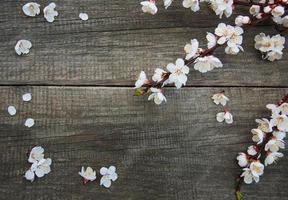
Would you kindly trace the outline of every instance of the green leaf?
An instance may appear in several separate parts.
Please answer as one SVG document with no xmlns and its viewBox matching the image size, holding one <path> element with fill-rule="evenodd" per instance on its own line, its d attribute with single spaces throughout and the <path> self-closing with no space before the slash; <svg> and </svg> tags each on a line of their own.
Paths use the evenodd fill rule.
<svg viewBox="0 0 288 200">
<path fill-rule="evenodd" d="M 243 194 L 239 191 L 237 191 L 236 194 L 236 200 L 243 200 Z"/>
<path fill-rule="evenodd" d="M 134 96 L 142 96 L 142 90 L 140 89 L 136 89 L 134 93 Z"/>
</svg>

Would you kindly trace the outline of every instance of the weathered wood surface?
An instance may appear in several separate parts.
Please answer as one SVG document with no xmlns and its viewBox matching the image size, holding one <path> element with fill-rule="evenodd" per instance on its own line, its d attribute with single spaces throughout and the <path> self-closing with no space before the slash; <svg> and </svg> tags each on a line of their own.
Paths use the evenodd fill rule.
<svg viewBox="0 0 288 200">
<path fill-rule="evenodd" d="M 51 24 L 46 22 L 42 15 L 35 18 L 25 17 L 20 8 L 26 1 L 10 0 L 3 0 L 0 6 L 0 85 L 21 85 L 26 84 L 49 85 L 132 85 L 140 70 L 144 70 L 151 74 L 155 68 L 160 66 L 165 67 L 168 63 L 173 62 L 179 57 L 183 57 L 183 46 L 193 38 L 199 39 L 203 48 L 206 44 L 205 36 L 207 31 L 213 32 L 217 24 L 221 21 L 210 10 L 205 9 L 197 13 L 192 13 L 190 9 L 183 9 L 180 1 L 175 2 L 166 12 L 162 8 L 157 15 L 153 16 L 142 13 L 139 4 L 140 0 L 95 0 L 75 1 L 71 0 L 55 1 L 58 6 L 59 16 L 55 22 Z M 259 53 L 253 47 L 253 36 L 262 31 L 269 33 L 273 32 L 270 27 L 258 27 L 251 30 L 245 37 L 244 46 L 245 52 L 237 56 L 224 55 L 224 50 L 220 49 L 217 53 L 225 64 L 223 68 L 206 74 L 202 74 L 193 70 L 188 81 L 188 85 L 197 86 L 261 86 L 288 87 L 287 74 L 288 70 L 287 65 L 288 57 L 284 56 L 283 60 L 273 63 L 261 60 Z M 29 39 L 34 44 L 29 56 L 20 57 L 16 55 L 13 47 L 19 39 Z M 78 19 L 79 12 L 87 12 L 91 18 L 85 22 Z M 234 18 L 221 20 L 232 23 Z M 47 5 L 47 1 L 40 1 L 42 6 Z"/>
<path fill-rule="evenodd" d="M 169 103 L 159 107 L 141 97 L 130 97 L 134 90 L 125 88 L 64 87 L 1 87 L 0 92 L 2 101 L 0 116 L 1 123 L 0 136 L 0 156 L 1 160 L 0 171 L 0 199 L 55 199 L 64 200 L 68 199 L 139 200 L 209 200 L 233 199 L 234 176 L 239 173 L 239 169 L 235 162 L 235 157 L 239 151 L 245 150 L 251 143 L 250 129 L 255 128 L 254 118 L 268 116 L 270 111 L 263 109 L 267 103 L 276 102 L 286 93 L 288 89 L 213 88 L 189 88 L 178 90 L 169 89 L 167 95 Z M 267 168 L 259 184 L 242 187 L 248 199 L 287 200 L 287 172 L 288 160 L 284 157 L 277 164 Z M 29 167 L 25 157 L 27 150 L 37 144 L 43 145 L 46 151 L 46 156 L 53 158 L 52 172 L 34 183 L 27 182 L 22 176 L 23 172 Z M 109 190 L 99 187 L 99 174 L 96 182 L 83 186 L 78 172 L 82 165 L 91 166 L 99 170 L 103 166 L 112 164 L 117 166 L 119 178 Z M 210 98 L 212 94 L 223 89 L 231 99 L 230 106 L 235 118 L 235 123 L 229 125 L 216 122 L 215 116 L 217 112 L 221 111 L 221 107 L 215 105 Z M 32 117 L 37 120 L 35 127 L 28 129 L 23 127 L 23 122 L 26 117 Z M 15 105 L 19 111 L 16 117 L 10 117 L 6 112 L 7 105 Z M 28 91 L 34 94 L 32 102 L 24 103 L 20 100 L 22 94 Z"/>
<path fill-rule="evenodd" d="M 165 66 L 179 57 L 183 57 L 183 46 L 193 38 L 197 38 L 205 46 L 205 36 L 207 31 L 213 32 L 220 20 L 206 8 L 197 13 L 182 8 L 181 1 L 175 1 L 174 5 L 166 11 L 161 8 L 156 16 L 141 14 L 139 0 L 55 0 L 60 15 L 53 24 L 45 22 L 42 14 L 35 18 L 25 17 L 21 10 L 22 5 L 29 1 L 3 0 L 0 7 L 0 93 L 1 100 L 0 127 L 0 199 L 7 200 L 69 200 L 92 199 L 115 200 L 219 200 L 234 199 L 234 177 L 240 172 L 235 162 L 235 157 L 239 151 L 244 151 L 251 142 L 250 129 L 255 127 L 254 118 L 270 115 L 264 106 L 268 103 L 277 102 L 288 90 L 288 57 L 273 63 L 261 60 L 259 54 L 253 47 L 253 36 L 260 32 L 273 33 L 268 26 L 258 26 L 247 33 L 243 46 L 246 51 L 238 56 L 226 56 L 221 48 L 217 53 L 225 65 L 222 69 L 218 69 L 206 74 L 201 74 L 193 70 L 189 76 L 188 87 L 181 90 L 168 89 L 168 103 L 159 107 L 141 97 L 133 97 L 132 85 L 140 70 L 146 70 L 150 76 L 156 67 Z M 288 160 L 284 157 L 277 164 L 267 168 L 259 184 L 242 187 L 247 199 L 287 200 Z M 46 151 L 46 155 L 53 159 L 52 173 L 32 184 L 23 179 L 23 174 L 28 167 L 26 153 L 33 145 L 42 145 Z M 119 178 L 109 190 L 99 187 L 100 174 L 95 182 L 83 186 L 78 172 L 82 165 L 91 166 L 99 171 L 100 167 L 113 165 L 117 167 Z M 213 104 L 209 96 L 224 89 L 231 100 L 229 104 L 236 121 L 231 125 L 216 123 L 215 114 L 221 111 L 221 107 Z M 18 39 L 30 39 L 34 46 L 28 55 L 19 57 L 15 54 L 14 47 Z M 36 126 L 30 129 L 22 126 L 27 116 L 36 119 Z M 26 92 L 33 92 L 33 101 L 28 103 L 21 102 L 21 95 Z M 18 111 L 16 117 L 10 117 L 6 110 L 8 105 L 15 105 Z M 88 12 L 89 20 L 85 22 L 78 19 L 79 12 Z M 37 1 L 44 7 L 49 1 Z M 235 17 L 221 21 L 232 23 Z"/>
</svg>

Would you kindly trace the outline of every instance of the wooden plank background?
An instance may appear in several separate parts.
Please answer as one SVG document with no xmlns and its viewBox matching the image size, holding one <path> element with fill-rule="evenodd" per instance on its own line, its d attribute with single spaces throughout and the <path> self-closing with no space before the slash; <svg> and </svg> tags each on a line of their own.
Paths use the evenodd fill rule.
<svg viewBox="0 0 288 200">
<path fill-rule="evenodd" d="M 270 27 L 264 26 L 254 28 L 246 35 L 244 43 L 245 52 L 238 56 L 226 56 L 222 50 L 216 52 L 224 63 L 224 67 L 203 75 L 195 71 L 190 73 L 188 86 L 180 90 L 167 89 L 168 103 L 159 107 L 147 101 L 146 97 L 133 97 L 133 83 L 140 70 L 145 70 L 151 75 L 156 66 L 165 66 L 179 57 L 183 57 L 183 46 L 192 38 L 197 38 L 205 44 L 205 35 L 208 30 L 212 32 L 219 21 L 205 6 L 199 14 L 183 8 L 177 0 L 169 10 L 160 9 L 158 15 L 152 16 L 141 13 L 140 0 L 81 0 L 55 0 L 60 15 L 55 22 L 49 25 L 41 15 L 35 18 L 28 18 L 23 15 L 21 8 L 27 1 L 3 0 L 0 7 L 0 96 L 1 100 L 0 125 L 0 199 L 51 200 L 81 199 L 126 200 L 213 200 L 234 199 L 234 178 L 240 171 L 235 162 L 237 153 L 246 149 L 251 143 L 250 129 L 255 128 L 254 118 L 268 116 L 269 112 L 264 108 L 267 103 L 275 103 L 288 92 L 287 63 L 287 55 L 281 60 L 273 63 L 261 60 L 259 54 L 253 47 L 253 36 L 261 31 L 273 33 Z M 247 199 L 288 200 L 286 187 L 288 159 L 283 157 L 277 164 L 267 168 L 259 184 L 242 187 Z M 53 159 L 52 172 L 43 178 L 31 184 L 22 177 L 28 166 L 25 152 L 35 145 L 41 145 L 47 150 L 45 154 Z M 109 190 L 99 187 L 100 174 L 98 173 L 97 181 L 83 186 L 78 172 L 82 165 L 91 166 L 98 170 L 103 166 L 116 165 L 119 178 Z M 212 103 L 210 96 L 224 89 L 231 100 L 229 106 L 235 118 L 235 123 L 229 125 L 216 122 L 215 116 L 222 108 Z M 14 47 L 18 39 L 30 39 L 34 46 L 28 55 L 20 57 L 15 54 Z M 22 126 L 27 116 L 36 119 L 36 126 L 29 129 Z M 21 95 L 26 92 L 33 92 L 33 102 L 21 102 Z M 8 105 L 15 105 L 18 111 L 16 117 L 10 117 L 6 111 Z M 78 19 L 79 12 L 88 12 L 90 19 L 85 22 Z M 49 2 L 42 0 L 37 2 L 44 6 Z M 233 21 L 233 18 L 223 20 L 228 23 Z"/>
</svg>

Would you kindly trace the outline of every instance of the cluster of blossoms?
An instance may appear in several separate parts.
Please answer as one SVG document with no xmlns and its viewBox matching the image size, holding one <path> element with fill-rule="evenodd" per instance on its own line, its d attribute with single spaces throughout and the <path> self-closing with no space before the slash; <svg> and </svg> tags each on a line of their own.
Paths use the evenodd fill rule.
<svg viewBox="0 0 288 200">
<path fill-rule="evenodd" d="M 100 169 L 100 173 L 102 176 L 100 181 L 100 185 L 102 185 L 107 188 L 109 188 L 110 187 L 112 182 L 110 181 L 116 181 L 118 177 L 118 176 L 116 172 L 116 167 L 114 166 L 110 166 L 109 168 L 103 167 Z M 96 171 L 91 168 L 92 167 L 87 167 L 86 170 L 82 167 L 80 172 L 79 173 L 80 176 L 83 177 L 83 183 L 86 184 L 90 181 L 92 182 L 92 181 L 96 180 Z"/>
<path fill-rule="evenodd" d="M 52 160 L 49 158 L 44 158 L 44 150 L 41 146 L 37 146 L 31 149 L 28 160 L 29 163 L 31 163 L 31 167 L 26 171 L 25 176 L 26 179 L 32 182 L 34 181 L 36 174 L 36 177 L 40 178 L 47 174 L 51 171 L 50 164 L 51 166 Z"/>
<path fill-rule="evenodd" d="M 255 144 L 251 146 L 249 146 L 246 153 L 240 153 L 237 157 L 238 164 L 242 169 L 243 171 L 238 179 L 238 184 L 236 189 L 236 193 L 239 197 L 240 191 L 240 186 L 242 179 L 246 184 L 250 184 L 253 182 L 259 182 L 259 178 L 264 172 L 264 167 L 272 164 L 279 158 L 283 157 L 283 154 L 279 152 L 280 149 L 284 149 L 285 145 L 283 140 L 286 136 L 286 132 L 288 132 L 288 105 L 287 101 L 288 99 L 288 95 L 283 98 L 283 99 L 278 105 L 268 104 L 266 107 L 271 110 L 272 113 L 270 119 L 263 118 L 261 119 L 256 119 L 257 127 L 251 130 L 252 135 L 252 139 Z"/>
<path fill-rule="evenodd" d="M 217 105 L 222 105 L 224 108 L 224 112 L 220 112 L 216 114 L 216 120 L 219 122 L 224 122 L 228 124 L 232 124 L 233 122 L 233 117 L 232 115 L 226 107 L 225 107 L 229 99 L 227 96 L 226 97 L 223 90 L 222 92 L 214 94 L 212 97 L 213 102 Z"/>
<path fill-rule="evenodd" d="M 288 31 L 288 0 L 261 0 L 256 2 L 249 0 L 183 0 L 182 3 L 184 8 L 190 8 L 194 13 L 200 9 L 199 3 L 204 2 L 208 3 L 214 12 L 221 18 L 223 16 L 230 17 L 235 9 L 239 6 L 247 6 L 250 12 L 246 15 L 240 15 L 235 18 L 235 26 L 219 23 L 213 34 L 208 32 L 206 36 L 207 42 L 207 48 L 200 48 L 198 39 L 192 39 L 190 43 L 185 45 L 184 50 L 187 55 L 183 58 L 178 58 L 175 64 L 171 63 L 166 66 L 166 71 L 157 67 L 153 76 L 152 80 L 148 80 L 146 74 L 142 71 L 135 85 L 136 90 L 135 95 L 139 96 L 150 93 L 149 100 L 153 100 L 157 105 L 167 101 L 162 88 L 168 84 L 173 85 L 178 89 L 185 85 L 187 81 L 187 76 L 192 66 L 197 71 L 204 73 L 208 72 L 214 69 L 223 67 L 222 61 L 213 54 L 218 47 L 225 47 L 225 54 L 236 55 L 243 50 L 242 45 L 244 31 L 258 24 L 269 20 L 273 22 L 279 34 L 272 36 L 266 36 L 263 32 L 255 36 L 255 48 L 263 54 L 262 58 L 271 61 L 282 59 L 285 39 L 282 35 Z M 157 14 L 158 9 L 156 0 L 147 0 L 141 2 L 143 13 Z M 173 0 L 162 0 L 166 9 L 173 3 Z"/>
<path fill-rule="evenodd" d="M 190 43 L 184 46 L 184 50 L 186 55 L 184 59 L 178 58 L 175 63 L 169 63 L 166 67 L 166 71 L 160 68 L 156 68 L 154 75 L 152 76 L 152 80 L 148 80 L 148 79 L 144 71 L 141 71 L 140 75 L 135 83 L 135 88 L 136 90 L 135 95 L 139 96 L 150 92 L 151 93 L 148 98 L 148 100 L 154 100 L 155 103 L 159 105 L 160 104 L 167 101 L 163 93 L 163 87 L 168 84 L 173 85 L 178 89 L 186 85 L 187 80 L 187 76 L 190 70 L 189 65 L 194 65 L 194 69 L 202 73 L 205 73 L 214 69 L 215 68 L 221 68 L 223 65 L 219 58 L 213 55 L 214 50 L 221 45 L 226 45 L 225 49 L 225 53 L 234 55 L 244 50 L 241 46 L 243 38 L 242 35 L 244 30 L 240 27 L 227 25 L 221 22 L 216 29 L 214 33 L 207 33 L 206 40 L 207 38 L 207 48 L 205 49 L 199 47 L 199 43 L 197 39 L 192 39 Z"/>
</svg>

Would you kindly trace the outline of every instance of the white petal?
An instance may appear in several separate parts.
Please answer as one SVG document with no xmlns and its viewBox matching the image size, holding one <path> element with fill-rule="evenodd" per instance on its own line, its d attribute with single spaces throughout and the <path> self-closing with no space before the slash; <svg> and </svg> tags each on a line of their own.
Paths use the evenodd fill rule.
<svg viewBox="0 0 288 200">
<path fill-rule="evenodd" d="M 32 97 L 31 93 L 27 93 L 22 96 L 23 101 L 28 102 L 26 101 L 31 101 Z"/>
<path fill-rule="evenodd" d="M 217 114 L 216 117 L 217 121 L 219 122 L 223 122 L 224 121 L 224 117 L 225 113 L 223 112 L 221 112 Z"/>
<path fill-rule="evenodd" d="M 35 176 L 34 171 L 33 173 L 30 169 L 26 171 L 25 176 L 26 179 L 32 182 L 34 181 Z"/>
<path fill-rule="evenodd" d="M 12 116 L 14 116 L 16 113 L 17 112 L 15 107 L 13 106 L 9 106 L 7 110 L 8 110 L 8 113 Z"/>
<path fill-rule="evenodd" d="M 102 167 L 100 170 L 100 174 L 102 175 L 106 175 L 108 171 L 109 170 L 105 167 Z"/>
<path fill-rule="evenodd" d="M 34 120 L 35 119 L 29 118 L 27 119 L 26 120 L 24 126 L 25 124 L 25 126 L 30 128 L 30 127 L 34 126 L 35 123 Z"/>
<path fill-rule="evenodd" d="M 40 168 L 37 168 L 35 172 L 36 176 L 40 178 L 44 176 L 45 175 L 44 171 Z"/>
<path fill-rule="evenodd" d="M 87 13 L 80 13 L 79 16 L 80 19 L 84 21 L 86 21 L 90 18 L 89 17 Z"/>
</svg>

